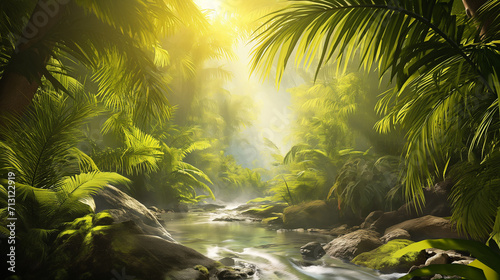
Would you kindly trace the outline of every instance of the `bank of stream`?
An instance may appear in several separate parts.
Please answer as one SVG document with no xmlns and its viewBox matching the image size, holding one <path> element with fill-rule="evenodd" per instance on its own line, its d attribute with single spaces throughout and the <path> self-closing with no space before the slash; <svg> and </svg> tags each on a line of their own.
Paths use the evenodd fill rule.
<svg viewBox="0 0 500 280">
<path fill-rule="evenodd" d="M 340 261 L 326 256 L 315 262 L 303 262 L 299 249 L 303 245 L 309 242 L 314 241 L 325 243 L 331 240 L 330 236 L 306 232 L 277 230 L 253 221 L 212 221 L 219 217 L 236 214 L 229 210 L 224 209 L 209 213 L 205 212 L 167 213 L 163 215 L 164 224 L 167 229 L 177 241 L 202 253 L 215 260 L 230 258 L 239 266 L 250 266 L 255 268 L 255 273 L 250 279 L 262 279 L 269 280 L 276 279 L 299 280 L 316 279 L 352 280 L 360 280 L 397 279 L 400 275 L 393 274 L 389 275 L 381 275 L 375 271 Z"/>
</svg>

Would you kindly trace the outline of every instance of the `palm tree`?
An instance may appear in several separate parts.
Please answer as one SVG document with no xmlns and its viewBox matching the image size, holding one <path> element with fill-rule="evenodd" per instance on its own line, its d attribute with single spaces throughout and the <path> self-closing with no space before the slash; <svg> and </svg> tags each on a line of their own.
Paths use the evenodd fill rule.
<svg viewBox="0 0 500 280">
<path fill-rule="evenodd" d="M 53 1 L 37 0 L 25 0 L 21 1 L 1 1 L 0 6 L 0 31 L 2 35 L 0 42 L 0 111 L 4 114 L 23 114 L 40 86 L 42 77 L 50 81 L 54 87 L 69 93 L 53 75 L 59 71 L 52 71 L 48 66 L 55 61 L 59 62 L 69 75 L 78 76 L 67 67 L 80 64 L 95 71 L 93 79 L 99 83 L 99 93 L 113 102 L 123 99 L 133 102 L 137 109 L 134 116 L 138 119 L 152 116 L 156 119 L 164 119 L 169 116 L 168 104 L 165 94 L 168 89 L 159 69 L 158 57 L 165 53 L 158 47 L 160 38 L 175 29 L 179 22 L 186 21 L 202 28 L 205 23 L 204 17 L 192 1 L 137 0 L 123 1 L 98 1 L 94 0 L 76 1 L 61 0 Z"/>
<path fill-rule="evenodd" d="M 499 71 L 500 1 L 490 1 L 478 8 L 481 1 L 464 1 L 474 18 L 470 19 L 464 14 L 455 14 L 453 7 L 457 7 L 458 1 L 436 0 L 403 1 L 383 0 L 321 0 L 299 1 L 291 0 L 288 9 L 271 14 L 264 30 L 253 38 L 257 45 L 254 50 L 253 71 L 261 70 L 264 76 L 268 76 L 277 58 L 276 80 L 278 84 L 291 56 L 296 51 L 296 62 L 308 66 L 316 57 L 319 61 L 317 71 L 330 60 L 336 59 L 339 66 L 355 56 L 359 56 L 365 69 L 377 68 L 381 76 L 388 75 L 394 83 L 394 89 L 382 94 L 376 109 L 385 116 L 376 127 L 381 132 L 387 132 L 397 125 L 408 131 L 404 156 L 407 164 L 404 181 L 406 198 L 413 198 L 418 206 L 424 203 L 422 186 L 425 180 L 439 179 L 445 176 L 449 166 L 468 158 L 471 166 L 477 169 L 486 168 L 496 157 L 500 140 L 498 129 L 500 125 L 498 97 L 500 93 Z M 455 210 L 453 218 L 461 228 L 476 237 L 483 237 L 492 231 L 494 221 L 500 206 L 494 198 L 499 196 L 498 177 L 490 172 L 485 180 L 487 185 L 464 186 L 466 181 L 457 177 L 457 185 L 452 200 Z M 477 197 L 475 207 L 463 208 L 471 197 Z M 462 176 L 477 177 L 478 174 L 458 172 Z M 473 218 L 476 223 L 468 223 Z"/>
</svg>

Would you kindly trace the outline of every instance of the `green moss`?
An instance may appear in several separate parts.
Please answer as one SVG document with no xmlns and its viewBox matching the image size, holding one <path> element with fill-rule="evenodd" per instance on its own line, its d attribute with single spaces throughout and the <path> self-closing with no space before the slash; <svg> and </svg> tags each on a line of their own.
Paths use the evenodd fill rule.
<svg viewBox="0 0 500 280">
<path fill-rule="evenodd" d="M 401 258 L 396 258 L 392 255 L 400 249 L 406 247 L 414 241 L 402 239 L 395 239 L 369 252 L 363 253 L 355 257 L 352 261 L 355 264 L 379 270 L 384 273 L 403 272 L 407 272 L 411 266 L 421 264 L 425 262 L 425 257 L 423 252 L 414 252 L 403 255 Z"/>
<path fill-rule="evenodd" d="M 262 223 L 265 224 L 273 224 L 281 222 L 281 218 L 279 217 L 268 217 L 270 218 L 266 218 L 262 220 Z"/>
<path fill-rule="evenodd" d="M 112 226 L 108 225 L 100 225 L 102 226 L 97 226 L 90 229 L 89 233 L 91 233 L 95 235 L 98 234 L 104 234 L 111 229 L 112 229 Z"/>
<path fill-rule="evenodd" d="M 275 204 L 277 205 L 272 205 L 262 206 L 259 208 L 253 208 L 243 212 L 243 214 L 249 215 L 257 217 L 263 218 L 275 215 L 278 213 L 281 213 L 286 206 L 286 204 Z"/>
<path fill-rule="evenodd" d="M 63 241 L 67 240 L 68 239 L 73 235 L 80 232 L 80 231 L 71 229 L 69 230 L 65 230 L 60 233 L 59 234 L 57 237 L 58 240 Z"/>
<path fill-rule="evenodd" d="M 88 231 L 91 227 L 92 229 L 93 222 L 92 224 L 94 214 L 90 214 L 83 217 L 75 219 L 71 224 L 69 228 L 70 229 L 80 229 L 86 231 Z"/>
<path fill-rule="evenodd" d="M 95 215 L 93 219 L 93 224 L 94 226 L 105 225 L 111 225 L 114 221 L 114 219 L 110 213 L 106 211 L 103 211 L 96 214 Z"/>
<path fill-rule="evenodd" d="M 200 271 L 204 276 L 208 276 L 209 275 L 209 271 L 205 266 L 201 265 L 197 265 L 193 268 L 196 270 Z"/>
</svg>

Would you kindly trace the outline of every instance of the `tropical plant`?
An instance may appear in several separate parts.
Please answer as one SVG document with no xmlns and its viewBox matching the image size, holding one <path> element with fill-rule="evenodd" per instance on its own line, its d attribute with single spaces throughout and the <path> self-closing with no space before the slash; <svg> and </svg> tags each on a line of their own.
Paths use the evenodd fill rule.
<svg viewBox="0 0 500 280">
<path fill-rule="evenodd" d="M 195 141 L 190 135 L 195 129 L 181 130 L 168 122 L 151 130 L 153 134 L 148 134 L 133 124 L 132 119 L 122 112 L 114 114 L 105 121 L 102 127 L 102 133 L 110 139 L 100 143 L 91 139 L 93 149 L 91 156 L 95 161 L 96 165 L 102 170 L 118 172 L 134 179 L 134 183 L 131 189 L 132 194 L 138 199 L 154 201 L 158 205 L 165 206 L 169 203 L 187 202 L 192 203 L 207 198 L 215 199 L 211 190 L 207 183 L 211 184 L 210 179 L 203 171 L 188 163 L 183 161 L 188 154 L 195 151 L 209 148 L 210 144 L 206 141 Z M 196 195 L 195 189 L 201 189 L 209 195 Z"/>
<path fill-rule="evenodd" d="M 93 211 L 88 205 L 80 202 L 108 184 L 127 185 L 130 181 L 117 173 L 100 172 L 90 157 L 77 148 L 77 144 L 84 138 L 81 128 L 92 118 L 100 113 L 93 98 L 84 101 L 85 93 L 79 93 L 79 102 L 73 103 L 60 93 L 48 90 L 38 93 L 23 118 L 9 118 L 4 120 L 5 127 L 0 133 L 4 140 L 0 141 L 0 173 L 6 175 L 1 178 L 7 178 L 7 174 L 12 174 L 15 179 L 10 182 L 4 179 L 0 180 L 0 213 L 1 219 L 0 232 L 8 235 L 10 231 L 6 228 L 8 216 L 16 215 L 16 235 L 19 239 L 26 264 L 41 263 L 46 255 L 52 235 L 62 223 L 70 221 Z M 13 210 L 8 204 L 7 185 L 14 186 L 17 201 Z"/>
<path fill-rule="evenodd" d="M 471 10 L 474 17 L 468 20 L 464 14 L 453 13 L 453 6 L 461 5 L 459 1 L 436 0 L 403 1 L 381 0 L 332 1 L 313 0 L 309 1 L 290 1 L 289 8 L 271 14 L 266 26 L 254 39 L 257 45 L 254 50 L 253 71 L 261 70 L 263 76 L 269 75 L 276 58 L 278 63 L 276 81 L 280 82 L 291 55 L 295 52 L 296 62 L 308 66 L 316 56 L 319 62 L 316 72 L 330 60 L 336 59 L 338 67 L 356 56 L 361 57 L 361 65 L 368 69 L 375 65 L 381 76 L 387 74 L 395 84 L 394 89 L 381 95 L 377 109 L 386 116 L 376 125 L 380 132 L 386 132 L 398 125 L 407 131 L 407 142 L 404 153 L 407 165 L 403 180 L 405 197 L 415 200 L 417 208 L 424 204 L 423 187 L 426 182 L 445 176 L 449 166 L 468 158 L 486 169 L 492 167 L 486 163 L 498 150 L 499 105 L 498 100 L 500 89 L 498 75 L 500 21 L 498 16 L 500 9 L 499 1 L 489 1 L 477 10 L 468 4 L 473 1 L 464 1 Z M 497 197 L 498 174 L 488 173 L 490 185 L 483 186 L 479 185 L 455 188 L 454 214 L 452 219 L 464 230 L 476 237 L 483 237 L 493 230 L 493 222 L 499 200 L 476 208 L 469 207 L 460 209 L 465 204 L 468 191 L 480 193 L 482 197 Z M 466 183 L 472 180 L 461 180 L 462 176 L 477 176 L 472 173 L 460 172 L 456 180 Z M 475 217 L 475 223 L 466 224 L 461 217 Z M 477 220 L 477 214 L 488 215 Z"/>
<path fill-rule="evenodd" d="M 83 172 L 96 171 L 95 165 L 88 156 L 75 147 L 85 137 L 81 131 L 81 127 L 99 114 L 100 110 L 96 106 L 95 99 L 90 98 L 86 102 L 84 98 L 80 98 L 80 102 L 71 103 L 68 97 L 64 97 L 61 93 L 47 91 L 37 95 L 32 106 L 23 119 L 13 117 L 4 119 L 6 126 L 0 132 L 2 140 L 2 153 L 0 159 L 0 167 L 3 172 L 8 172 L 10 168 L 15 171 L 18 183 L 41 189 L 50 189 L 59 187 L 61 178 Z"/>
<path fill-rule="evenodd" d="M 163 157 L 160 163 L 160 167 L 158 171 L 149 175 L 150 179 L 146 181 L 146 187 L 154 191 L 162 203 L 176 202 L 195 203 L 207 198 L 215 199 L 214 195 L 211 189 L 207 184 L 212 184 L 210 178 L 200 169 L 182 160 L 190 153 L 198 149 L 203 149 L 207 148 L 206 143 L 194 142 L 191 146 L 185 149 L 172 148 L 163 143 L 162 146 Z M 203 195 L 197 195 L 196 189 L 200 189 L 206 193 Z"/>
<path fill-rule="evenodd" d="M 400 159 L 387 156 L 378 158 L 365 152 L 366 153 L 356 156 L 351 156 L 340 170 L 335 182 L 328 195 L 328 198 L 332 197 L 336 197 L 338 201 L 339 209 L 343 209 L 348 207 L 361 218 L 365 217 L 371 212 L 377 210 L 384 210 L 388 208 L 387 205 L 391 205 L 391 198 L 387 195 L 395 191 L 390 191 L 398 188 L 399 168 Z"/>
</svg>

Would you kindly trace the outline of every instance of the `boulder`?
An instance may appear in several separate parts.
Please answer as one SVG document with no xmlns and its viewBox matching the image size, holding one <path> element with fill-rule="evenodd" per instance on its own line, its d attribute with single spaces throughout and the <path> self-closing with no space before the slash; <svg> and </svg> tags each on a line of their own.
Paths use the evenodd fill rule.
<svg viewBox="0 0 500 280">
<path fill-rule="evenodd" d="M 309 242 L 300 248 L 300 252 L 304 260 L 315 260 L 319 259 L 325 255 L 326 253 L 322 246 L 319 242 Z"/>
<path fill-rule="evenodd" d="M 328 231 L 327 230 L 327 234 L 334 236 L 339 236 L 347 234 L 359 229 L 359 228 L 354 227 L 350 227 L 346 224 L 343 224 L 343 225 L 336 227 Z"/>
<path fill-rule="evenodd" d="M 360 228 L 365 229 L 370 229 L 370 228 L 374 222 L 378 220 L 384 213 L 383 211 L 379 210 L 371 212 L 367 217 L 366 217 L 364 221 L 360 226 Z"/>
<path fill-rule="evenodd" d="M 410 202 L 403 205 L 395 211 L 385 212 L 381 214 L 380 211 L 375 211 L 369 214 L 361 225 L 362 228 L 372 229 L 382 233 L 388 228 L 404 221 L 428 215 L 439 217 L 446 217 L 451 216 L 451 210 L 450 205 L 447 199 L 453 183 L 447 180 L 448 181 L 443 181 L 436 184 L 432 187 L 428 187 L 424 189 L 425 204 L 421 211 L 416 211 L 413 201 Z"/>
<path fill-rule="evenodd" d="M 446 255 L 449 259 L 448 258 L 448 263 L 462 262 L 467 262 L 469 263 L 476 259 L 475 258 L 465 255 L 461 252 L 460 252 L 453 250 L 444 250 L 432 248 L 425 250 L 428 256 L 432 257 L 438 255 Z"/>
<path fill-rule="evenodd" d="M 332 225 L 337 221 L 338 217 L 338 212 L 336 208 L 329 205 L 323 200 L 317 200 L 290 206 L 284 209 L 283 216 L 283 222 L 285 228 L 326 228 Z"/>
<path fill-rule="evenodd" d="M 425 263 L 426 257 L 425 251 L 413 252 L 406 254 L 399 258 L 396 258 L 392 255 L 397 251 L 405 247 L 414 242 L 413 241 L 401 239 L 395 239 L 397 240 L 392 240 L 385 244 L 371 251 L 359 254 L 351 261 L 355 264 L 379 270 L 383 273 L 405 273 L 413 266 L 420 265 Z"/>
<path fill-rule="evenodd" d="M 118 275 L 141 279 L 165 279 L 166 275 L 189 275 L 206 275 L 204 279 L 208 279 L 208 270 L 214 275 L 217 267 L 217 263 L 192 249 L 176 243 L 170 242 L 157 236 L 143 234 L 143 230 L 132 221 L 117 223 L 108 219 L 106 214 L 91 214 L 67 224 L 58 235 L 53 244 L 55 249 L 49 257 L 51 261 L 46 271 L 50 274 L 47 279 L 113 279 Z M 179 276 L 175 279 L 187 279 Z"/>
<path fill-rule="evenodd" d="M 415 241 L 420 241 L 425 239 L 446 238 L 460 238 L 459 234 L 452 226 L 450 221 L 444 218 L 427 215 L 427 216 L 422 217 L 409 220 L 403 222 L 390 227 L 385 230 L 385 235 L 397 229 L 404 229 L 411 235 L 411 239 Z"/>
<path fill-rule="evenodd" d="M 411 239 L 411 237 L 409 233 L 406 230 L 402 229 L 396 229 L 386 234 L 380 239 L 383 243 L 387 243 L 392 240 L 399 239 Z"/>
<path fill-rule="evenodd" d="M 439 253 L 427 259 L 425 263 L 426 266 L 436 264 L 446 264 L 450 263 L 450 259 L 449 256 L 445 253 Z"/>
<path fill-rule="evenodd" d="M 338 237 L 327 244 L 324 248 L 328 255 L 332 257 L 350 261 L 359 254 L 370 251 L 384 244 L 379 240 L 380 235 L 376 232 L 371 230 L 360 229 L 351 233 Z"/>
<path fill-rule="evenodd" d="M 416 212 L 413 202 L 410 202 L 401 209 L 407 212 L 410 218 L 416 218 L 420 216 L 430 215 L 440 217 L 446 217 L 451 216 L 451 207 L 448 201 L 448 195 L 454 183 L 450 180 L 447 180 L 436 183 L 433 187 L 428 187 L 423 190 L 425 199 L 425 204 L 421 212 Z"/>
<path fill-rule="evenodd" d="M 369 226 L 370 229 L 375 230 L 381 233 L 385 233 L 384 232 L 387 228 L 399 223 L 403 222 L 409 218 L 407 213 L 405 211 L 397 210 L 399 211 L 395 211 L 385 212 L 374 222 Z M 366 224 L 365 227 L 367 226 Z"/>
<path fill-rule="evenodd" d="M 111 215 L 116 223 L 124 222 L 131 220 L 140 227 L 145 234 L 154 235 L 158 236 L 170 242 L 176 242 L 164 227 L 160 223 L 154 214 L 140 202 L 113 186 L 108 185 L 93 196 L 95 207 L 95 212 L 98 213 L 105 210 Z"/>
<path fill-rule="evenodd" d="M 220 258 L 219 262 L 226 266 L 234 266 L 235 264 L 235 260 L 233 258 L 227 257 L 225 257 L 221 259 Z"/>
</svg>

